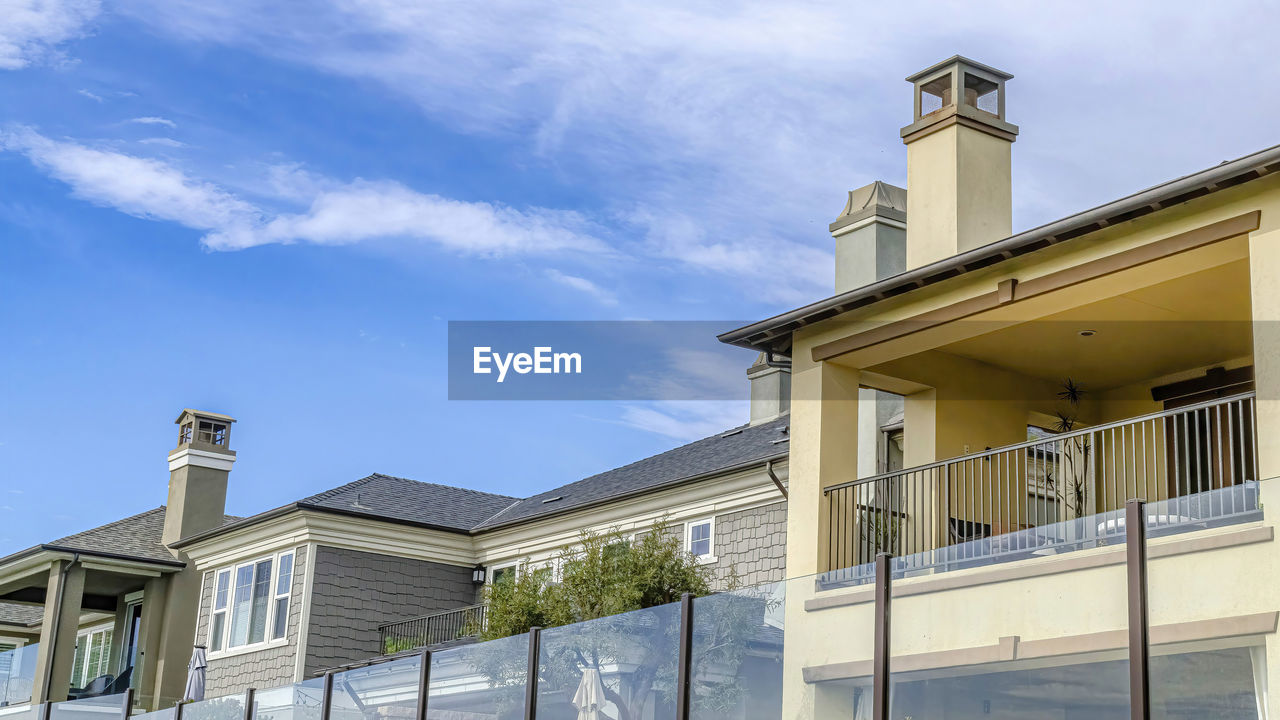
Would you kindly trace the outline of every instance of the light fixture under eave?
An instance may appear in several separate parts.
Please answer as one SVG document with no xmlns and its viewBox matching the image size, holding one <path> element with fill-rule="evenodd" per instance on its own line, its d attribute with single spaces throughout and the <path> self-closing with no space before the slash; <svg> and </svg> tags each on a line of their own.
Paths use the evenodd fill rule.
<svg viewBox="0 0 1280 720">
<path fill-rule="evenodd" d="M 481 585 L 485 583 L 486 577 L 486 568 L 482 565 L 477 564 L 473 569 L 473 576 L 472 574 L 473 583 L 477 585 Z"/>
<path fill-rule="evenodd" d="M 1082 337 L 1091 337 L 1097 334 L 1096 330 L 1088 329 L 1080 330 L 1078 334 Z"/>
</svg>

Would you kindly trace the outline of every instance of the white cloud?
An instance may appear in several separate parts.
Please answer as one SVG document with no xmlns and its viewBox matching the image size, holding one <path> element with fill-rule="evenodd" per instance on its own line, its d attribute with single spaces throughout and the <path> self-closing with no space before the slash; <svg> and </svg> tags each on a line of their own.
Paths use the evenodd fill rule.
<svg viewBox="0 0 1280 720">
<path fill-rule="evenodd" d="M 1009 90 L 1010 119 L 1024 128 L 1015 151 L 1017 187 L 1036 177 L 1038 188 L 1015 195 L 1015 226 L 1026 227 L 1270 143 L 1280 98 L 1256 91 L 1280 81 L 1265 29 L 1274 24 L 1275 9 L 1263 3 L 1217 4 L 1173 2 L 1154 20 L 1148 7 L 1088 0 L 1067 6 L 994 1 L 976 10 L 968 4 L 909 3 L 861 4 L 855 13 L 841 2 L 692 4 L 669 0 L 640 3 L 422 3 L 415 0 L 329 0 L 295 12 L 278 3 L 125 0 L 122 11 L 172 37 L 227 44 L 344 76 L 373 80 L 419 104 L 427 115 L 462 132 L 520 138 L 533 162 L 550 158 L 627 204 L 622 214 L 664 218 L 641 226 L 654 251 L 698 270 L 740 279 L 743 288 L 781 298 L 809 298 L 830 289 L 831 242 L 825 227 L 842 206 L 844 191 L 877 179 L 905 182 L 904 152 L 896 130 L 910 122 L 910 92 L 902 77 L 958 50 L 1018 74 Z M 1243 27 L 1258 29 L 1228 53 L 1203 53 Z M 1250 106 L 1228 133 L 1204 131 L 1220 126 L 1220 108 Z M 1170 78 L 1195 89 L 1194 102 L 1166 90 Z M 699 231 L 678 233 L 670 225 L 689 222 Z"/>
<path fill-rule="evenodd" d="M 100 8 L 97 0 L 0 0 L 0 69 L 19 69 L 36 62 L 58 57 L 57 45 L 83 35 L 88 24 L 98 15 Z"/>
<path fill-rule="evenodd" d="M 697 440 L 744 424 L 748 418 L 749 404 L 743 401 L 699 401 L 695 402 L 660 402 L 641 404 L 629 404 L 623 408 L 619 422 L 628 426 L 684 441 Z"/>
<path fill-rule="evenodd" d="M 425 242 L 459 253 L 489 256 L 575 252 L 609 254 L 608 246 L 592 235 L 595 226 L 576 213 L 536 208 L 518 209 L 492 203 L 459 201 L 413 190 L 395 182 L 358 180 L 346 184 L 289 170 L 273 177 L 269 184 L 287 188 L 293 200 L 306 188 L 313 192 L 308 208 L 297 213 L 254 204 L 221 187 L 192 176 L 163 161 L 46 137 L 23 127 L 0 134 L 0 148 L 25 154 L 37 167 L 70 186 L 75 196 L 141 218 L 169 221 L 206 232 L 201 241 L 212 250 L 237 250 L 264 244 L 305 242 L 328 245 L 341 245 L 380 240 Z"/>
<path fill-rule="evenodd" d="M 147 116 L 130 119 L 130 122 L 138 124 L 155 125 L 162 125 L 171 128 L 176 128 L 176 123 L 166 118 L 154 116 Z"/>
<path fill-rule="evenodd" d="M 104 102 L 104 98 L 100 96 L 85 89 L 78 89 L 77 93 L 96 102 L 100 103 Z"/>
<path fill-rule="evenodd" d="M 152 137 L 139 140 L 139 143 L 147 145 L 155 145 L 173 148 L 179 148 L 186 147 L 186 143 L 171 138 L 163 137 Z"/>
<path fill-rule="evenodd" d="M 544 272 L 547 277 L 556 283 L 589 295 L 602 304 L 610 306 L 618 305 L 618 299 L 614 293 L 585 278 L 566 274 L 553 268 L 549 268 Z"/>
</svg>

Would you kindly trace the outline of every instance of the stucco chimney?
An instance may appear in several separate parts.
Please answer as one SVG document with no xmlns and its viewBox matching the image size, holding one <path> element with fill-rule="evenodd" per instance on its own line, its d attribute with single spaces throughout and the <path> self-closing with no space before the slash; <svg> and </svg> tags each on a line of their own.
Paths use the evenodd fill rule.
<svg viewBox="0 0 1280 720">
<path fill-rule="evenodd" d="M 957 55 L 907 78 L 914 86 L 914 121 L 900 131 L 908 152 L 906 268 L 912 269 L 1009 236 L 1012 231 L 1011 208 L 1011 148 L 1019 129 L 1005 120 L 1005 82 L 1014 76 Z"/>
<path fill-rule="evenodd" d="M 170 473 L 168 499 L 162 540 L 166 545 L 188 536 L 216 527 L 223 522 L 229 473 L 234 463 L 236 454 L 229 446 L 231 426 L 236 420 L 224 415 L 185 408 L 175 422 L 179 427 L 178 446 L 167 455 Z"/>
<path fill-rule="evenodd" d="M 755 362 L 747 371 L 747 376 L 750 382 L 750 424 L 755 425 L 771 421 L 789 412 L 791 395 L 790 371 L 784 368 L 767 365 L 765 353 L 760 353 Z"/>
<path fill-rule="evenodd" d="M 901 272 L 905 269 L 907 214 L 907 190 L 880 181 L 875 182 L 849 192 L 847 204 L 839 217 L 829 225 L 829 230 L 835 240 L 835 290 L 837 294 L 856 289 Z"/>
</svg>

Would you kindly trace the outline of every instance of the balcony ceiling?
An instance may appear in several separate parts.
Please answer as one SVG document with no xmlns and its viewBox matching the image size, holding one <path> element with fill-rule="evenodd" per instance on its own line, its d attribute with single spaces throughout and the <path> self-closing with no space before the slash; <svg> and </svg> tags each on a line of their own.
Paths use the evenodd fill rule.
<svg viewBox="0 0 1280 720">
<path fill-rule="evenodd" d="M 1037 320 L 990 332 L 945 346 L 942 351 L 1056 382 L 1069 377 L 1095 389 L 1108 389 L 1249 355 L 1253 352 L 1248 260 L 1239 260 L 1162 283 L 1152 285 Z M 1091 337 L 1081 337 L 1081 331 L 1096 331 Z"/>
</svg>

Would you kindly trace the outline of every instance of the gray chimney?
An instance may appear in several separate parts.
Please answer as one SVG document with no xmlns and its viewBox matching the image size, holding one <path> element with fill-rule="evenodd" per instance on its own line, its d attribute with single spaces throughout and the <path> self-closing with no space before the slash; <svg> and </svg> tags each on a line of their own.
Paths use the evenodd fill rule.
<svg viewBox="0 0 1280 720">
<path fill-rule="evenodd" d="M 178 445 L 168 455 L 170 475 L 168 499 L 162 540 L 167 545 L 188 536 L 216 527 L 223 523 L 229 473 L 235 461 L 236 453 L 230 449 L 230 431 L 235 419 L 219 414 L 185 408 L 175 422 L 180 427 Z"/>
<path fill-rule="evenodd" d="M 790 371 L 786 368 L 772 367 L 766 363 L 765 354 L 760 352 L 755 362 L 747 371 L 747 376 L 750 382 L 750 424 L 755 425 L 771 421 L 789 412 L 790 407 L 791 389 Z"/>
<path fill-rule="evenodd" d="M 849 192 L 847 206 L 838 218 L 828 227 L 836 243 L 835 290 L 837 294 L 862 287 L 905 270 L 906 254 L 907 190 L 879 181 Z"/>
</svg>

